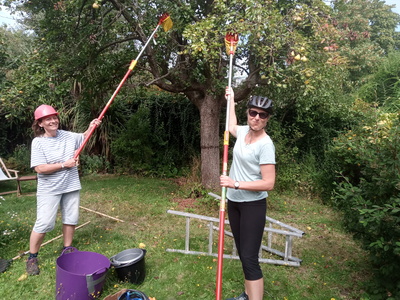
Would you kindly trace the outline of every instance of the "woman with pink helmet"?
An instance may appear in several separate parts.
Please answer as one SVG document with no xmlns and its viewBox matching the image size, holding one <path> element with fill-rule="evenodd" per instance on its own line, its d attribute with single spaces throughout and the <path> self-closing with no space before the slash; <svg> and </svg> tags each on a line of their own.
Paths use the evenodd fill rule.
<svg viewBox="0 0 400 300">
<path fill-rule="evenodd" d="M 77 167 L 78 163 L 78 159 L 73 157 L 76 151 L 92 127 L 100 125 L 100 120 L 94 119 L 90 124 L 88 129 L 83 133 L 76 133 L 59 129 L 59 122 L 58 113 L 52 106 L 43 104 L 37 107 L 34 113 L 34 121 L 32 127 L 35 137 L 32 142 L 31 153 L 31 166 L 38 174 L 37 197 L 37 218 L 30 236 L 30 246 L 29 255 L 26 265 L 26 270 L 29 275 L 38 275 L 40 271 L 37 258 L 40 247 L 45 237 L 46 233 L 52 231 L 55 225 L 58 208 L 59 206 L 61 210 L 63 226 L 62 229 L 63 234 L 64 248 L 69 248 L 72 244 L 75 227 L 78 223 L 79 213 L 80 190 L 81 186 Z"/>
</svg>

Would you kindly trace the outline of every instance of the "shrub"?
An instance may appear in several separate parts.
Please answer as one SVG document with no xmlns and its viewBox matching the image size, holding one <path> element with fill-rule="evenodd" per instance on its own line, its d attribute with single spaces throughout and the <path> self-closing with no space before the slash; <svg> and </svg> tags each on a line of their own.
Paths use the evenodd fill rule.
<svg viewBox="0 0 400 300">
<path fill-rule="evenodd" d="M 10 168 L 15 169 L 21 172 L 21 174 L 31 172 L 30 165 L 30 150 L 26 145 L 22 144 L 23 145 L 17 145 L 12 154 L 13 155 L 9 157 L 7 161 L 7 166 Z"/>
<path fill-rule="evenodd" d="M 129 170 L 135 170 L 136 172 L 145 171 L 149 171 L 151 168 L 151 162 L 155 153 L 152 144 L 152 135 L 150 125 L 149 110 L 146 108 L 141 108 L 131 117 L 126 126 L 126 130 L 122 132 L 120 136 L 112 145 L 111 149 L 115 157 L 116 165 L 125 170 L 124 171 L 129 172 Z"/>
<path fill-rule="evenodd" d="M 268 132 L 273 140 L 276 151 L 276 172 L 277 176 L 275 189 L 279 191 L 283 191 L 292 189 L 298 187 L 300 180 L 301 167 L 298 158 L 298 152 L 299 150 L 295 143 L 303 136 L 299 131 L 282 128 L 274 120 L 269 124 L 269 128 Z"/>
<path fill-rule="evenodd" d="M 400 52 L 394 52 L 389 54 L 386 60 L 384 60 L 377 72 L 373 74 L 365 84 L 359 89 L 358 94 L 369 103 L 376 102 L 384 106 L 386 111 L 394 112 L 399 111 L 400 107 L 399 99 L 400 99 Z"/>
<path fill-rule="evenodd" d="M 81 154 L 79 160 L 80 158 L 80 162 L 81 168 L 80 168 L 82 175 L 85 175 L 97 173 L 107 173 L 107 172 L 110 168 L 110 164 L 105 158 L 105 157 L 97 155 L 89 155 Z"/>
<path fill-rule="evenodd" d="M 114 161 L 115 168 L 117 172 L 173 177 L 179 175 L 184 168 L 188 165 L 199 147 L 199 117 L 195 108 L 186 98 L 179 96 L 174 96 L 166 93 L 157 95 L 147 95 L 146 99 L 135 98 L 137 108 L 126 123 L 124 127 L 119 131 L 111 145 L 111 150 Z"/>
<path fill-rule="evenodd" d="M 331 158 L 337 162 L 336 174 L 338 174 L 336 185 L 332 199 L 339 209 L 343 211 L 345 224 L 362 242 L 371 255 L 371 259 L 376 268 L 377 274 L 374 289 L 371 296 L 377 299 L 387 299 L 387 294 L 396 297 L 400 297 L 400 164 L 400 113 L 384 113 L 378 110 L 373 115 L 376 119 L 370 118 L 366 119 L 364 124 L 355 127 L 336 139 L 330 150 Z"/>
</svg>

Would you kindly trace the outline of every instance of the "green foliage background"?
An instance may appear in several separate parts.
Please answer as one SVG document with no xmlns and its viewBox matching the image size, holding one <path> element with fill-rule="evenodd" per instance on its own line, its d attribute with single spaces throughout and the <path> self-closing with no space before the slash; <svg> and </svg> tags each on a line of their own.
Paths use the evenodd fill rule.
<svg viewBox="0 0 400 300">
<path fill-rule="evenodd" d="M 114 139 L 111 145 L 111 155 L 114 161 L 114 167 L 118 172 L 165 176 L 171 177 L 182 173 L 182 171 L 190 169 L 189 165 L 194 157 L 199 154 L 199 118 L 198 113 L 185 97 L 163 93 L 159 93 L 143 97 L 138 97 L 132 101 L 131 106 L 134 112 L 130 115 L 126 124 L 121 124 L 121 128 L 114 135 Z"/>
<path fill-rule="evenodd" d="M 370 254 L 370 258 L 376 273 L 375 281 L 370 286 L 371 299 L 385 299 L 385 293 L 390 295 L 389 299 L 395 299 L 400 296 L 400 268 L 400 231 L 400 134 L 400 112 L 394 108 L 400 104 L 399 93 L 399 79 L 400 70 L 398 60 L 400 55 L 392 53 L 375 74 L 371 76 L 359 91 L 359 95 L 364 97 L 365 101 L 357 99 L 353 107 L 355 124 L 347 131 L 337 137 L 333 142 L 327 154 L 330 164 L 324 175 L 330 178 L 335 185 L 332 189 L 333 195 L 329 201 L 344 213 L 344 223 L 357 239 L 361 240 Z"/>
</svg>

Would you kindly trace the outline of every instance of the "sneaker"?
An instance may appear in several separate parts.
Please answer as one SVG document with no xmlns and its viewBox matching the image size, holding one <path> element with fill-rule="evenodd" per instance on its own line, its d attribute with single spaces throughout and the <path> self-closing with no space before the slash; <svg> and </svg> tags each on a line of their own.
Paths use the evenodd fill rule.
<svg viewBox="0 0 400 300">
<path fill-rule="evenodd" d="M 38 263 L 38 261 L 37 257 L 33 257 L 35 258 L 31 258 L 26 261 L 26 272 L 30 275 L 39 275 L 40 271 Z"/>
<path fill-rule="evenodd" d="M 61 252 L 61 254 L 65 254 L 70 253 L 78 250 L 74 247 L 70 246 L 68 247 L 64 247 Z"/>
<path fill-rule="evenodd" d="M 249 300 L 248 296 L 244 291 L 242 294 L 237 297 L 233 298 L 225 299 L 228 300 Z"/>
</svg>

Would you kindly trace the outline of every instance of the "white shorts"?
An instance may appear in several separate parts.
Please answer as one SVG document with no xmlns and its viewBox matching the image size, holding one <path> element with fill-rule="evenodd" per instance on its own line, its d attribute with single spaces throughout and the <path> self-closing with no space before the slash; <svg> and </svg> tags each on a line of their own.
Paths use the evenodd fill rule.
<svg viewBox="0 0 400 300">
<path fill-rule="evenodd" d="M 34 226 L 33 231 L 40 233 L 44 233 L 52 231 L 54 228 L 56 220 L 59 205 L 61 207 L 62 221 L 63 224 L 72 225 L 77 225 L 79 218 L 80 190 L 71 192 L 57 195 L 37 195 L 37 219 Z"/>
</svg>

